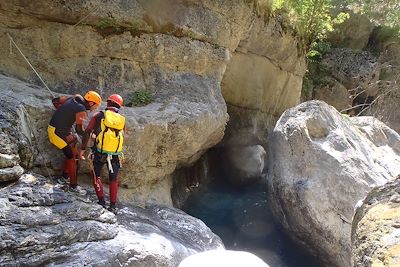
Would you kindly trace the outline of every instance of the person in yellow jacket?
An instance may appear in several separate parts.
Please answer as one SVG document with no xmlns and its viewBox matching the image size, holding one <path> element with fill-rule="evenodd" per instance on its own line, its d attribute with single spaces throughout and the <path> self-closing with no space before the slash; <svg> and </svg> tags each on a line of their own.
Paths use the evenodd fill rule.
<svg viewBox="0 0 400 267">
<path fill-rule="evenodd" d="M 77 147 L 77 137 L 72 132 L 74 123 L 75 125 L 75 130 L 78 135 L 84 135 L 83 124 L 87 116 L 86 111 L 90 110 L 91 111 L 95 110 L 101 103 L 101 97 L 96 91 L 88 91 L 83 97 L 80 95 L 76 95 L 69 97 L 64 96 L 55 98 L 52 100 L 53 104 L 57 109 L 53 115 L 48 126 L 48 137 L 51 143 L 63 152 L 65 158 L 63 168 L 63 174 L 64 178 L 69 179 L 70 188 L 76 189 L 78 184 L 77 177 L 77 160 L 80 156 Z"/>
<path fill-rule="evenodd" d="M 98 204 L 99 204 L 106 208 L 106 204 L 104 194 L 103 187 L 100 175 L 102 167 L 106 164 L 109 172 L 109 183 L 110 205 L 108 209 L 113 213 L 117 213 L 117 207 L 116 207 L 118 188 L 118 174 L 121 166 L 120 161 L 120 156 L 122 155 L 123 139 L 123 133 L 125 129 L 125 117 L 124 117 L 118 113 L 123 104 L 123 100 L 121 96 L 117 94 L 113 94 L 108 97 L 106 111 L 98 111 L 92 116 L 86 129 L 81 148 L 84 150 L 91 136 L 95 136 L 95 143 L 92 149 L 92 159 L 91 157 L 93 168 L 93 184 L 98 200 Z"/>
</svg>

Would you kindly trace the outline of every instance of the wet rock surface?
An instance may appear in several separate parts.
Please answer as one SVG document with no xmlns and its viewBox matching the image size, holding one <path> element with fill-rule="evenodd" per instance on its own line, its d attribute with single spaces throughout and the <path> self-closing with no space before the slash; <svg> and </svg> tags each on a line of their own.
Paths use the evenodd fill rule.
<svg viewBox="0 0 400 267">
<path fill-rule="evenodd" d="M 176 209 L 153 205 L 142 208 L 132 205 L 123 206 L 116 216 L 95 203 L 93 190 L 89 189 L 90 194 L 82 195 L 66 190 L 65 185 L 54 183 L 38 175 L 30 174 L 24 174 L 18 181 L 0 188 L 0 248 L 2 252 L 0 258 L 1 266 L 112 266 L 177 266 L 182 259 L 197 252 L 212 249 L 223 249 L 223 245 L 219 237 L 215 235 L 200 221 Z"/>
</svg>

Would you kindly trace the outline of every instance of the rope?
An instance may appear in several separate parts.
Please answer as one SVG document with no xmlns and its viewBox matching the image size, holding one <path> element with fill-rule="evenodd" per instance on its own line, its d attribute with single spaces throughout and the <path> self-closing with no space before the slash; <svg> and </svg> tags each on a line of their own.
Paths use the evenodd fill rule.
<svg viewBox="0 0 400 267">
<path fill-rule="evenodd" d="M 15 46 L 22 56 L 32 69 L 46 88 L 49 91 L 53 98 L 55 97 L 54 93 L 53 93 L 36 70 L 35 69 L 23 53 L 14 41 L 10 34 L 8 32 L 7 35 L 9 37 L 10 41 L 10 54 L 12 54 L 12 43 Z M 95 13 L 99 10 L 100 6 L 97 7 L 86 15 L 86 16 L 81 19 L 74 25 L 73 24 L 73 28 L 77 26 L 91 15 Z"/>
<path fill-rule="evenodd" d="M 44 85 L 48 91 L 49 91 L 53 98 L 55 97 L 54 93 L 52 92 L 42 78 L 29 61 L 14 41 L 10 34 L 8 32 L 7 35 L 8 36 L 10 40 L 14 45 L 20 53 L 25 60 L 29 65 L 38 77 L 40 80 Z"/>
<path fill-rule="evenodd" d="M 82 22 L 86 19 L 91 15 L 95 13 L 99 10 L 100 6 L 99 6 L 93 10 L 86 15 L 86 16 L 81 19 L 74 25 L 73 24 L 73 28 L 80 24 Z"/>
</svg>

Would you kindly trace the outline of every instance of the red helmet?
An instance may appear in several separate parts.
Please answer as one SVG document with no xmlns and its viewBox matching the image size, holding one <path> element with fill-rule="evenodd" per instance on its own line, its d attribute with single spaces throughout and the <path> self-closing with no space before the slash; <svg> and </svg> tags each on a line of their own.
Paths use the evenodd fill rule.
<svg viewBox="0 0 400 267">
<path fill-rule="evenodd" d="M 107 102 L 110 101 L 115 103 L 119 105 L 120 108 L 123 104 L 123 100 L 122 97 L 118 94 L 113 94 L 109 96 L 107 100 Z"/>
</svg>

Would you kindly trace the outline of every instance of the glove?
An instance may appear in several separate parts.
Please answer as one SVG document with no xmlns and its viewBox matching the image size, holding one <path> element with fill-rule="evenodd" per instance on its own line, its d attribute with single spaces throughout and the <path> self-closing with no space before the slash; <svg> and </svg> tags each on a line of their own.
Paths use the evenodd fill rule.
<svg viewBox="0 0 400 267">
<path fill-rule="evenodd" d="M 66 139 L 67 144 L 75 144 L 77 142 L 77 138 L 74 134 L 70 133 L 71 134 L 67 135 L 65 139 Z"/>
</svg>

